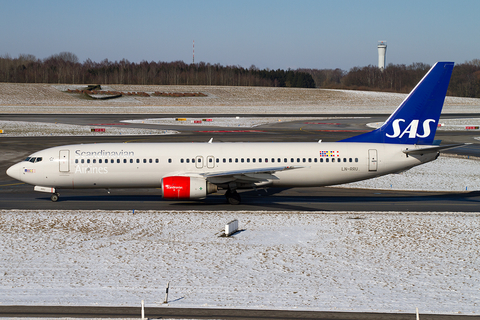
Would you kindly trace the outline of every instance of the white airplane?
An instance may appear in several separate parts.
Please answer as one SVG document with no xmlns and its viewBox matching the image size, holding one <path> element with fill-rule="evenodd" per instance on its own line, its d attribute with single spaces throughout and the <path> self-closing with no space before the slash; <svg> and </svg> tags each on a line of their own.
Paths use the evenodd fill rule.
<svg viewBox="0 0 480 320">
<path fill-rule="evenodd" d="M 440 146 L 434 143 L 434 137 L 454 64 L 450 62 L 437 62 L 382 126 L 374 131 L 336 142 L 268 143 L 212 143 L 212 139 L 207 143 L 124 143 L 82 144 L 53 147 L 33 153 L 23 161 L 12 166 L 7 171 L 8 176 L 35 186 L 33 190 L 50 193 L 52 202 L 59 199 L 58 189 L 116 188 L 161 188 L 163 199 L 202 199 L 220 189 L 225 189 L 228 202 L 232 204 L 240 204 L 240 197 L 236 190 L 263 187 L 315 187 L 348 183 L 403 171 L 438 158 L 440 150 L 460 146 L 454 145 Z"/>
</svg>

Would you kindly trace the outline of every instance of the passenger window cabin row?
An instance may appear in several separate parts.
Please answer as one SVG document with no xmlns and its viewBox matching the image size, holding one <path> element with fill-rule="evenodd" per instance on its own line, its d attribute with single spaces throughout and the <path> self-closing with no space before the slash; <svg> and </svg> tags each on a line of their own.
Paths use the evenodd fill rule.
<svg viewBox="0 0 480 320">
<path fill-rule="evenodd" d="M 349 163 L 358 162 L 358 158 L 341 158 L 331 157 L 309 158 L 233 158 L 219 158 L 207 157 L 207 161 L 210 163 L 216 162 L 217 163 L 288 163 L 321 163 L 326 162 Z M 97 164 L 129 163 L 133 164 L 134 163 L 138 164 L 142 163 L 146 164 L 159 163 L 159 159 L 135 159 L 131 158 L 115 159 L 90 159 L 75 159 L 75 163 L 88 164 Z M 181 158 L 179 163 L 193 163 L 202 161 L 202 157 L 195 158 Z M 168 159 L 168 163 L 173 163 L 172 158 Z"/>
<path fill-rule="evenodd" d="M 222 162 L 223 163 L 269 163 L 267 162 L 276 163 L 289 163 L 288 158 L 280 158 L 225 158 L 221 159 L 219 158 L 215 158 L 215 162 L 218 163 Z M 313 163 L 334 162 L 342 162 L 347 163 L 358 162 L 358 158 L 336 158 L 332 157 L 330 158 L 324 157 L 319 158 L 290 158 L 290 163 Z M 179 163 L 195 163 L 195 158 L 190 159 L 186 158 L 186 159 L 181 158 Z M 213 157 L 208 157 L 207 159 L 209 163 L 213 163 L 214 159 Z M 201 161 L 201 158 L 197 158 L 197 161 Z"/>
<path fill-rule="evenodd" d="M 83 164 L 85 163 L 90 164 L 90 163 L 94 164 L 99 163 L 99 164 L 106 163 L 104 164 L 115 163 L 119 163 L 117 164 L 124 163 L 138 163 L 136 164 L 143 163 L 159 163 L 159 159 L 135 159 L 131 158 L 129 159 L 123 158 L 125 159 L 98 159 L 98 162 L 97 159 L 75 159 L 75 163 L 77 164 L 79 163 Z M 171 163 L 171 159 L 169 159 L 169 163 Z"/>
</svg>

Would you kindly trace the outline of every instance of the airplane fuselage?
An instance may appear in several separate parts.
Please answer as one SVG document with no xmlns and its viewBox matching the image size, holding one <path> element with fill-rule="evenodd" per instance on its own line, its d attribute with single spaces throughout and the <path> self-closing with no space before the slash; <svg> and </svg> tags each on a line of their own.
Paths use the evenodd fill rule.
<svg viewBox="0 0 480 320">
<path fill-rule="evenodd" d="M 435 159 L 438 154 L 407 156 L 403 151 L 416 146 L 408 145 L 369 143 L 188 143 L 108 143 L 98 144 L 69 145 L 46 149 L 32 154 L 27 161 L 21 162 L 9 169 L 9 175 L 18 176 L 19 180 L 35 185 L 60 189 L 160 187 L 163 177 L 177 175 L 200 176 L 217 173 L 286 166 L 296 170 L 277 171 L 273 174 L 251 173 L 253 184 L 244 183 L 238 186 L 248 188 L 254 186 L 303 187 L 324 186 L 347 183 L 401 171 Z M 230 180 L 220 176 L 208 178 L 221 187 Z"/>
</svg>

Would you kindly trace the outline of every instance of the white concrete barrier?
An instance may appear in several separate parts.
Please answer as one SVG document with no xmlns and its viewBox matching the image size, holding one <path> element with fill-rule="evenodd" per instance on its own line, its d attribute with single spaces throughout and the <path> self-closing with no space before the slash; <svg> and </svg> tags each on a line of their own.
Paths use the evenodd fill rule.
<svg viewBox="0 0 480 320">
<path fill-rule="evenodd" d="M 229 236 L 234 233 L 238 231 L 238 220 L 234 220 L 225 225 L 225 236 Z"/>
</svg>

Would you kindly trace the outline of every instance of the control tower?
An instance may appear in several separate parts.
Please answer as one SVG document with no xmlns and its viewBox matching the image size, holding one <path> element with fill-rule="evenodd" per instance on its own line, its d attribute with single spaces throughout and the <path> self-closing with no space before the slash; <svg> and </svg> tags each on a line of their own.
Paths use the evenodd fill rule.
<svg viewBox="0 0 480 320">
<path fill-rule="evenodd" d="M 385 67 L 386 63 L 386 53 L 387 45 L 386 41 L 378 41 L 378 46 L 377 44 L 378 52 L 378 68 L 382 70 L 383 71 Z"/>
</svg>

